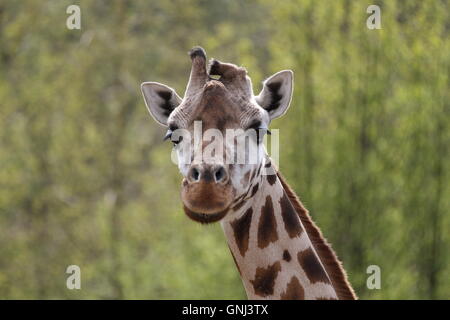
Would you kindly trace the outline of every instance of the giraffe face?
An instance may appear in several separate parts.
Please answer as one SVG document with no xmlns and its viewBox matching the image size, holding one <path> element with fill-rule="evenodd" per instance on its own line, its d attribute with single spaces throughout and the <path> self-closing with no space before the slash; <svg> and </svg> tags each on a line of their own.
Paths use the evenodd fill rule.
<svg viewBox="0 0 450 320">
<path fill-rule="evenodd" d="M 200 94 L 196 105 L 189 106 L 189 110 L 196 110 L 191 115 L 191 120 L 184 126 L 182 120 L 182 114 L 175 110 L 168 118 L 169 128 L 174 129 L 173 140 L 178 142 L 182 136 L 181 142 L 174 145 L 178 160 L 178 165 L 183 178 L 181 195 L 186 214 L 194 220 L 205 223 L 217 221 L 224 217 L 234 200 L 242 195 L 248 190 L 251 173 L 259 167 L 265 153 L 260 139 L 264 133 L 262 128 L 267 128 L 270 119 L 266 111 L 256 104 L 247 103 L 243 105 L 239 103 L 222 83 L 212 79 L 206 84 Z M 180 135 L 176 136 L 175 131 L 181 131 Z"/>
<path fill-rule="evenodd" d="M 256 179 L 266 155 L 262 139 L 268 128 L 270 120 L 283 114 L 289 106 L 292 90 L 292 71 L 284 71 L 277 73 L 264 82 L 263 88 L 259 96 L 254 96 L 250 79 L 245 69 L 229 64 L 213 60 L 210 64 L 209 72 L 206 71 L 206 56 L 202 48 L 196 48 L 190 51 L 192 62 L 190 79 L 183 100 L 171 88 L 155 82 L 143 83 L 141 87 L 147 107 L 157 122 L 168 127 L 167 137 L 173 142 L 179 169 L 183 177 L 181 195 L 185 213 L 194 220 L 203 223 L 210 223 L 220 220 L 228 214 L 233 203 L 248 194 L 252 180 Z M 221 76 L 217 80 L 211 76 Z"/>
</svg>

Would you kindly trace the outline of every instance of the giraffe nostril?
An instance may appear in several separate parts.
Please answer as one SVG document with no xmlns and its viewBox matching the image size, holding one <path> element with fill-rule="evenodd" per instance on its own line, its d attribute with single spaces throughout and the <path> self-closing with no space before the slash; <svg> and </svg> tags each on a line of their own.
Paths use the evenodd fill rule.
<svg viewBox="0 0 450 320">
<path fill-rule="evenodd" d="M 215 172 L 214 177 L 216 182 L 220 182 L 226 179 L 226 173 L 224 168 L 223 167 L 219 167 Z"/>
<path fill-rule="evenodd" d="M 198 169 L 194 167 L 193 169 L 192 167 L 190 174 L 191 180 L 195 182 L 199 181 L 200 175 L 200 173 Z"/>
</svg>

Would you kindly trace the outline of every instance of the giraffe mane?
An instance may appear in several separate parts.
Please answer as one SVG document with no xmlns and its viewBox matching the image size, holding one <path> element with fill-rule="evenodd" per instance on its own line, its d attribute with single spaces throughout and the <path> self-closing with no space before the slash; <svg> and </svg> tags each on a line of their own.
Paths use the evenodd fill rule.
<svg viewBox="0 0 450 320">
<path fill-rule="evenodd" d="M 299 216 L 302 223 L 327 273 L 328 274 L 339 299 L 344 300 L 356 300 L 357 297 L 353 289 L 348 281 L 346 273 L 341 263 L 337 257 L 331 246 L 323 236 L 320 230 L 316 225 L 307 211 L 295 193 L 287 183 L 286 181 L 279 171 L 277 171 L 277 175 L 295 210 Z"/>
</svg>

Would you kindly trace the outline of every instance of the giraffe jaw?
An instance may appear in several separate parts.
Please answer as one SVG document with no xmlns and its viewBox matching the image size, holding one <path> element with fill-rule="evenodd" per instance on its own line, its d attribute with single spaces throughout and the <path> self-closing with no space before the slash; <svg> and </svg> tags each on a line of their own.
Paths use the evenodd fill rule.
<svg viewBox="0 0 450 320">
<path fill-rule="evenodd" d="M 226 208 L 225 210 L 215 213 L 198 213 L 191 210 L 185 205 L 183 203 L 183 208 L 186 215 L 191 219 L 195 221 L 203 224 L 207 224 L 216 222 L 224 218 L 228 212 L 230 208 Z"/>
</svg>

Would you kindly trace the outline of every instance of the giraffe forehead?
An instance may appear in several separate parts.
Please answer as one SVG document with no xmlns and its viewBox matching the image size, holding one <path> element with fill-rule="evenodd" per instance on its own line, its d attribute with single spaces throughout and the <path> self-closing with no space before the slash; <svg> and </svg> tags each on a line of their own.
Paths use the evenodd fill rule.
<svg viewBox="0 0 450 320">
<path fill-rule="evenodd" d="M 221 130 L 229 128 L 245 128 L 253 121 L 258 120 L 262 121 L 266 120 L 261 109 L 253 100 L 253 95 L 243 94 L 241 90 L 232 87 L 227 89 L 224 84 L 215 80 L 211 80 L 194 96 L 186 97 L 180 106 L 176 108 L 169 118 L 169 123 L 177 123 L 181 127 L 191 127 L 195 121 L 201 121 L 204 129 L 215 128 Z"/>
</svg>

